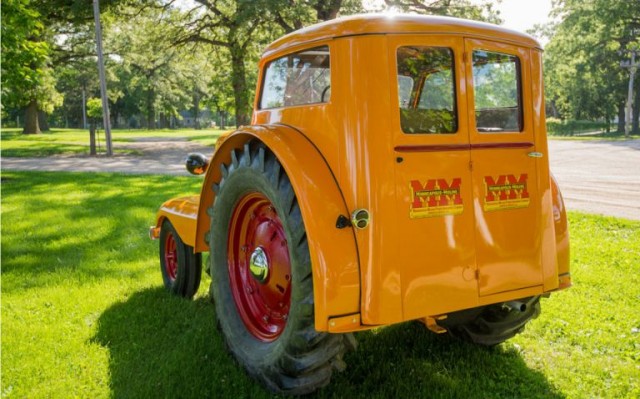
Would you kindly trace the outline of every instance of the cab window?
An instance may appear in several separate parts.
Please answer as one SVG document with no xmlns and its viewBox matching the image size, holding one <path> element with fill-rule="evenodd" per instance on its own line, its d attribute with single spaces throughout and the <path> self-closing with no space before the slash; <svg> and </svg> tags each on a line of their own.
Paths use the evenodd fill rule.
<svg viewBox="0 0 640 399">
<path fill-rule="evenodd" d="M 506 54 L 481 50 L 475 50 L 472 54 L 474 95 L 476 124 L 477 131 L 483 133 L 493 133 L 507 131 L 522 131 L 522 106 L 521 102 L 520 65 L 518 57 Z"/>
<path fill-rule="evenodd" d="M 416 134 L 451 134 L 457 131 L 457 119 L 453 52 L 450 48 L 415 46 L 408 46 L 397 49 L 398 96 L 401 126 L 403 133 Z"/>
<path fill-rule="evenodd" d="M 326 45 L 296 53 L 274 60 L 267 64 L 262 89 L 260 104 L 261 109 L 275 108 L 299 105 L 328 102 L 330 97 L 330 62 L 329 49 Z"/>
</svg>

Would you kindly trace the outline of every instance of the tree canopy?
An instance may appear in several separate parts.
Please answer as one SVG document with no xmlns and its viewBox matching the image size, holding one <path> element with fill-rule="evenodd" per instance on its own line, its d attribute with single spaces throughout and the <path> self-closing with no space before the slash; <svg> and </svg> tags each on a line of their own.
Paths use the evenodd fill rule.
<svg viewBox="0 0 640 399">
<path fill-rule="evenodd" d="M 555 0 L 553 14 L 559 22 L 551 26 L 547 33 L 550 37 L 545 56 L 545 78 L 546 94 L 552 114 L 569 119 L 602 119 L 611 120 L 617 115 L 620 121 L 625 122 L 624 105 L 627 97 L 628 79 L 628 72 L 620 67 L 621 61 L 628 58 L 627 50 L 639 49 L 640 27 L 640 1 L 602 0 Z M 637 108 L 640 98 L 636 97 L 636 130 L 637 128 Z M 636 87 L 636 93 L 640 93 L 640 83 Z"/>
<path fill-rule="evenodd" d="M 384 10 L 454 16 L 496 23 L 502 22 L 496 7 L 497 0 L 386 0 L 373 3 L 353 0 L 101 0 L 111 118 L 116 126 L 174 127 L 188 114 L 194 127 L 200 127 L 204 109 L 210 109 L 208 116 L 233 114 L 236 126 L 249 123 L 256 80 L 256 65 L 262 49 L 277 37 L 310 24 L 354 13 Z M 51 114 L 55 125 L 82 126 L 87 98 L 99 97 L 92 9 L 84 0 L 4 0 L 2 7 L 2 118 L 26 111 L 25 132 L 39 132 L 37 114 Z M 542 28 L 549 40 L 545 54 L 545 80 L 549 114 L 566 119 L 612 119 L 617 116 L 624 122 L 624 107 L 629 73 L 619 63 L 628 57 L 628 51 L 639 48 L 640 2 L 612 0 L 554 0 L 553 13 L 557 22 Z M 640 79 L 636 79 L 635 116 L 640 109 Z"/>
</svg>

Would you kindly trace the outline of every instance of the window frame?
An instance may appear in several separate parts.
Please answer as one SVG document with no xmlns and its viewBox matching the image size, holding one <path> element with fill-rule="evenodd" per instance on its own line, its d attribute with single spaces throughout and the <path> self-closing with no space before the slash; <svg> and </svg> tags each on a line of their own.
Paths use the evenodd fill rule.
<svg viewBox="0 0 640 399">
<path fill-rule="evenodd" d="M 459 98 L 457 79 L 458 79 L 456 59 L 456 49 L 447 45 L 435 44 L 411 44 L 407 43 L 398 45 L 395 49 L 394 56 L 395 73 L 396 99 L 395 99 L 398 111 L 399 123 L 399 129 L 402 134 L 412 136 L 420 136 L 424 135 L 435 136 L 452 136 L 460 133 L 460 114 L 458 104 L 458 96 Z M 450 66 L 451 76 L 452 100 L 452 108 L 454 129 L 449 132 L 408 132 L 403 129 L 402 122 L 402 108 L 400 102 L 399 77 L 404 75 L 399 75 L 398 70 L 400 65 L 398 57 L 399 51 L 404 48 L 411 48 L 424 48 L 444 50 L 448 51 L 451 62 Z M 412 89 L 409 98 L 409 104 L 419 104 L 422 98 L 424 87 L 428 76 L 417 76 L 420 78 L 417 82 L 413 82 Z M 413 89 L 417 87 L 416 95 L 413 99 Z"/>
<path fill-rule="evenodd" d="M 285 109 L 290 108 L 308 106 L 313 106 L 329 104 L 331 101 L 331 94 L 327 100 L 323 101 L 290 105 L 284 105 L 273 107 L 263 107 L 262 103 L 264 96 L 268 69 L 274 62 L 306 52 L 316 50 L 326 49 L 329 56 L 329 87 L 333 86 L 333 75 L 331 57 L 332 59 L 332 54 L 331 47 L 329 43 L 318 44 L 317 42 L 311 47 L 307 47 L 285 53 L 272 59 L 265 63 L 260 72 L 261 76 L 260 89 L 260 94 L 257 98 L 256 110 L 266 110 Z"/>
<path fill-rule="evenodd" d="M 523 133 L 525 130 L 525 122 L 523 94 L 523 65 L 521 57 L 517 54 L 512 53 L 501 50 L 482 47 L 476 47 L 470 50 L 469 57 L 469 70 L 471 75 L 469 81 L 471 85 L 471 92 L 473 93 L 470 104 L 470 112 L 474 114 L 473 123 L 473 128 L 478 134 L 485 135 L 491 135 L 509 133 Z M 516 130 L 484 131 L 478 129 L 478 119 L 476 113 L 478 110 L 476 103 L 477 92 L 474 80 L 474 70 L 473 57 L 475 52 L 486 52 L 515 58 L 517 99 L 517 121 L 518 127 Z"/>
</svg>

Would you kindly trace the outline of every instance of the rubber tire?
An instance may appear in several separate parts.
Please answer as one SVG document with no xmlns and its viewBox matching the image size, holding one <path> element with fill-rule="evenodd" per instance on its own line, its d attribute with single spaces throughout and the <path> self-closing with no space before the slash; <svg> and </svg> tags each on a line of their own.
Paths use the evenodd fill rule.
<svg viewBox="0 0 640 399">
<path fill-rule="evenodd" d="M 289 179 L 274 155 L 264 145 L 255 142 L 245 145 L 242 155 L 235 150 L 231 152 L 232 164 L 221 166 L 223 178 L 213 189 L 217 193 L 213 207 L 209 212 L 211 216 L 211 229 L 209 238 L 211 253 L 211 287 L 219 329 L 222 333 L 229 351 L 250 376 L 258 380 L 273 392 L 297 395 L 306 394 L 328 384 L 334 369 L 341 371 L 346 367 L 342 357 L 347 349 L 355 348 L 355 340 L 351 334 L 332 334 L 316 331 L 314 327 L 314 304 L 312 271 L 307 238 L 299 206 Z M 266 196 L 274 207 L 284 227 L 290 255 L 292 280 L 291 303 L 287 322 L 281 334 L 273 342 L 264 342 L 257 339 L 248 331 L 239 314 L 231 290 L 227 259 L 228 228 L 236 203 L 249 192 L 259 192 Z"/>
<path fill-rule="evenodd" d="M 485 346 L 495 346 L 524 331 L 526 323 L 540 315 L 540 296 L 535 296 L 519 300 L 526 304 L 526 310 L 522 312 L 505 308 L 502 303 L 482 307 L 452 314 L 446 319 L 438 323 L 449 331 L 450 335 L 462 340 Z"/>
<path fill-rule="evenodd" d="M 160 258 L 160 267 L 165 288 L 172 294 L 189 299 L 193 297 L 197 291 L 200 284 L 202 269 L 201 253 L 194 254 L 193 247 L 185 245 L 169 220 L 165 219 L 161 225 L 159 254 Z M 177 258 L 178 257 L 176 278 L 172 281 L 167 273 L 164 254 L 165 250 L 166 240 L 168 234 L 172 234 L 176 244 Z"/>
</svg>

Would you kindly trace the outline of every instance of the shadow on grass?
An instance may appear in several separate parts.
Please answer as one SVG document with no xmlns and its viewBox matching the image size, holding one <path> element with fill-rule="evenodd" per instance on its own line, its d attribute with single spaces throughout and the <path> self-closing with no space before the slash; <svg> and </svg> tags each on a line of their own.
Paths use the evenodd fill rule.
<svg viewBox="0 0 640 399">
<path fill-rule="evenodd" d="M 116 398 L 135 397 L 222 397 L 245 398 L 274 397 L 257 383 L 247 377 L 226 352 L 221 335 L 215 328 L 213 306 L 204 298 L 192 302 L 172 297 L 160 288 L 138 292 L 124 302 L 115 304 L 101 315 L 95 341 L 110 350 L 111 391 Z M 558 398 L 563 397 L 546 379 L 543 374 L 529 368 L 515 349 L 486 349 L 430 333 L 419 323 L 406 323 L 369 332 L 357 334 L 359 349 L 346 356 L 348 367 L 345 372 L 335 375 L 330 385 L 310 396 L 320 398 Z"/>
<path fill-rule="evenodd" d="M 148 272 L 146 265 L 157 260 L 157 244 L 148 239 L 148 226 L 154 222 L 157 206 L 178 192 L 196 192 L 199 181 L 180 178 L 168 178 L 164 176 L 127 176 L 116 174 L 106 174 L 9 172 L 2 174 L 3 208 L 2 213 L 2 274 L 5 279 L 2 289 L 4 293 L 18 292 L 71 280 L 80 285 L 106 279 L 128 279 L 137 281 Z"/>
<path fill-rule="evenodd" d="M 266 397 L 270 396 L 258 385 L 248 378 L 225 351 L 223 342 L 215 326 L 214 306 L 205 298 L 189 301 L 169 295 L 162 287 L 136 292 L 126 302 L 116 303 L 105 311 L 98 320 L 98 329 L 93 341 L 110 349 L 110 387 L 114 398 L 186 398 L 209 397 Z"/>
</svg>

